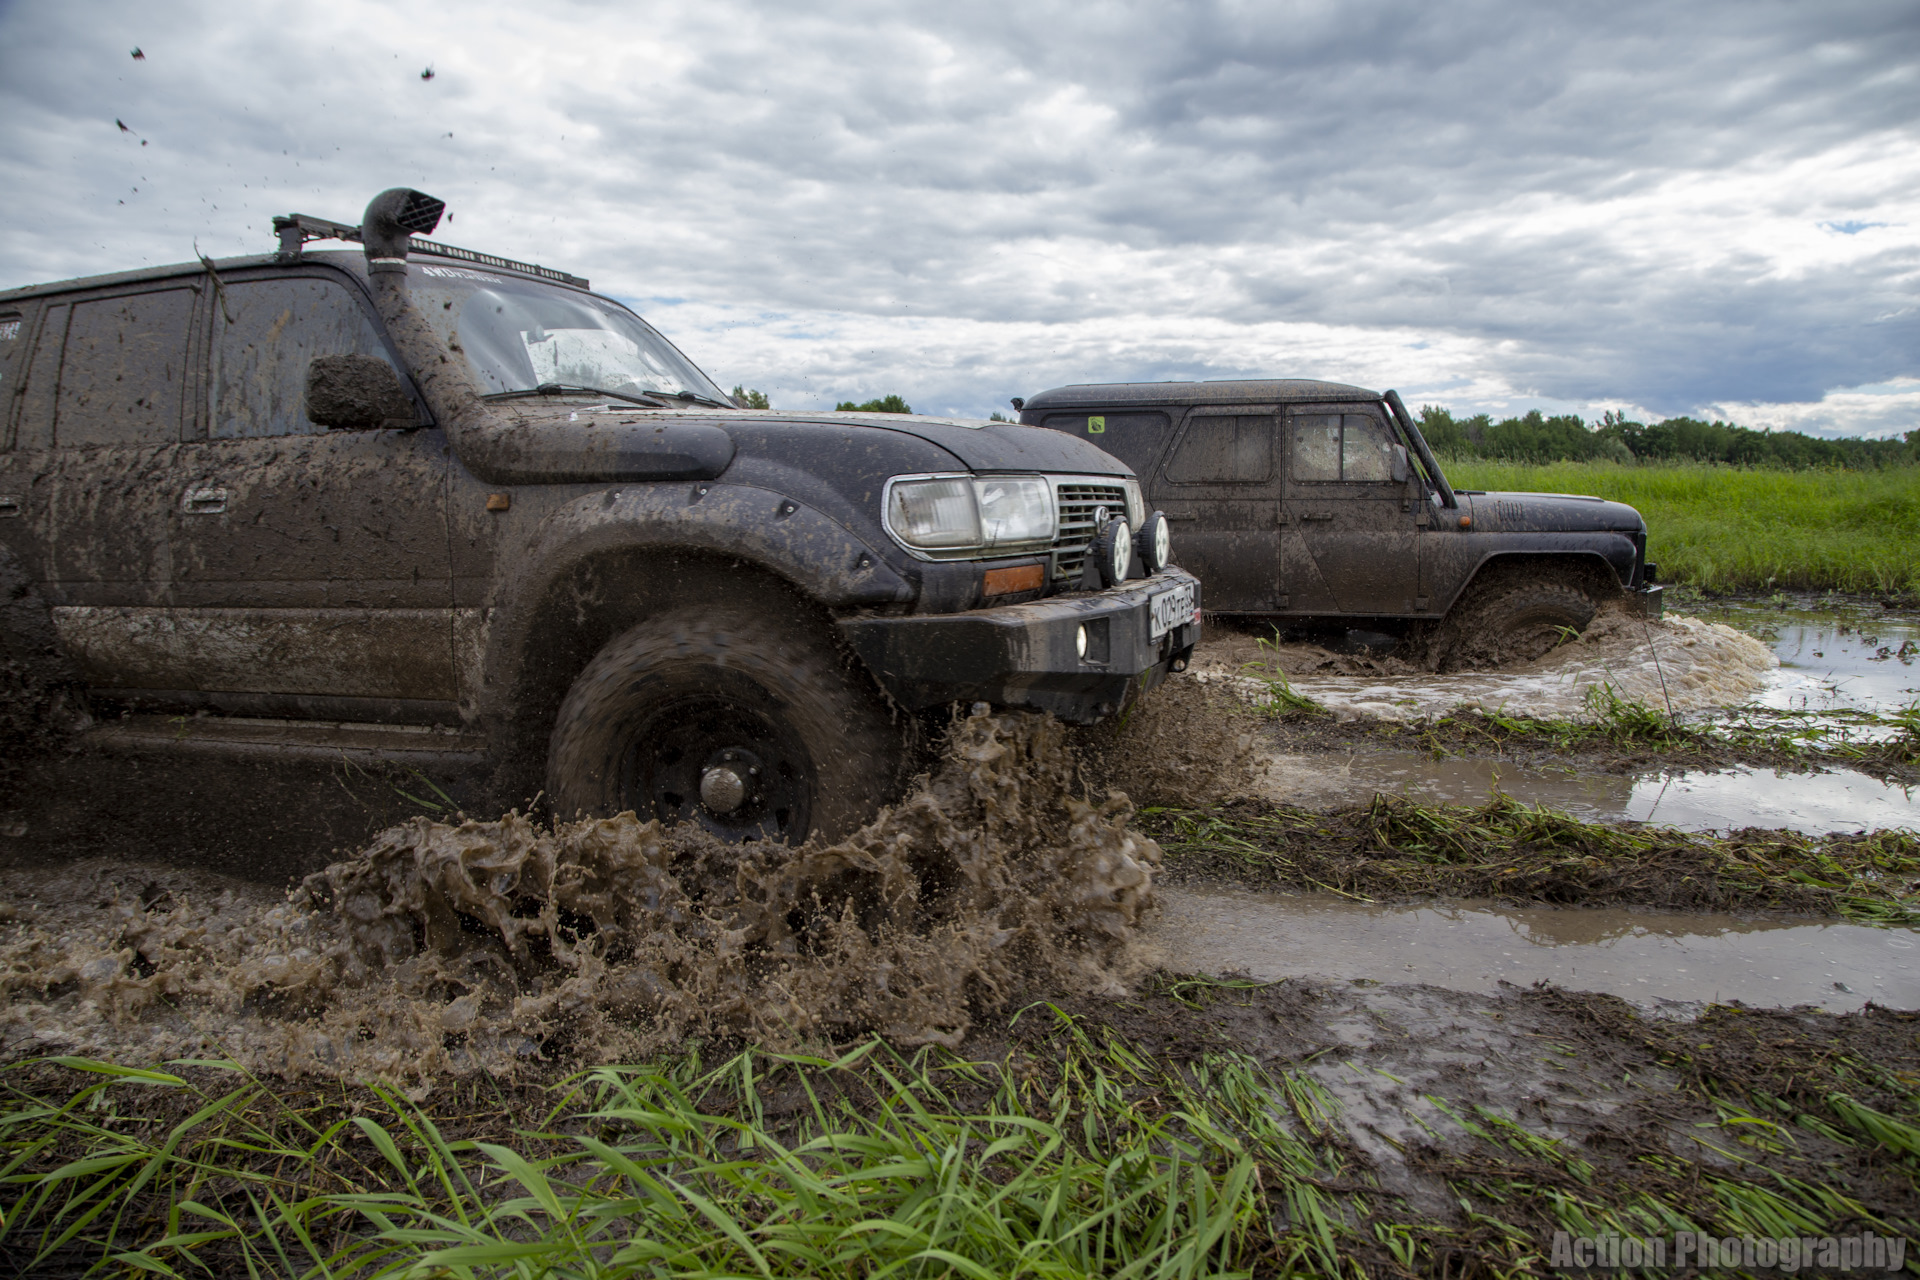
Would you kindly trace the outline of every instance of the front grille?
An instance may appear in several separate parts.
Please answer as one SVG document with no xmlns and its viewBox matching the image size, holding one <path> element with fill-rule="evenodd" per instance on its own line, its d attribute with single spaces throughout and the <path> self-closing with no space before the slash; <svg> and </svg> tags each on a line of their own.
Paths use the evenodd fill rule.
<svg viewBox="0 0 1920 1280">
<path fill-rule="evenodd" d="M 1096 531 L 1095 512 L 1104 505 L 1113 518 L 1124 518 L 1126 514 L 1126 495 L 1123 486 L 1078 482 L 1057 485 L 1058 527 L 1053 545 L 1054 553 L 1053 576 L 1055 581 L 1070 580 L 1077 582 L 1081 575 L 1088 548 Z"/>
</svg>

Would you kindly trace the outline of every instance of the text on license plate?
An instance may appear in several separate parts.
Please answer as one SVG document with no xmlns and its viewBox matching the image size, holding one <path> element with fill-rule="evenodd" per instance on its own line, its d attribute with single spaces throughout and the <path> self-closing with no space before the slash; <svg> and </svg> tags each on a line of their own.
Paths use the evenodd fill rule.
<svg viewBox="0 0 1920 1280">
<path fill-rule="evenodd" d="M 1191 621 L 1194 613 L 1194 585 L 1190 583 L 1151 596 L 1149 600 L 1150 618 L 1150 639 L 1157 639 L 1165 635 L 1173 628 Z"/>
</svg>

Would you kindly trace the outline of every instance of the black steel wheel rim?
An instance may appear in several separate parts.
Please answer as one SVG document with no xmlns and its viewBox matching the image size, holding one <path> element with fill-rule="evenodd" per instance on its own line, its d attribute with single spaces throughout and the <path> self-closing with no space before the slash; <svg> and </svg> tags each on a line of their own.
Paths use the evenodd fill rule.
<svg viewBox="0 0 1920 1280">
<path fill-rule="evenodd" d="M 799 844 L 808 830 L 815 777 L 811 759 L 794 731 L 775 710 L 752 698 L 717 691 L 690 694 L 655 705 L 634 729 L 623 754 L 620 804 L 643 818 L 654 817 L 667 824 L 692 821 L 727 843 L 766 838 Z M 747 797 L 731 812 L 718 812 L 702 801 L 702 775 L 714 768 L 728 768 L 747 784 Z"/>
</svg>

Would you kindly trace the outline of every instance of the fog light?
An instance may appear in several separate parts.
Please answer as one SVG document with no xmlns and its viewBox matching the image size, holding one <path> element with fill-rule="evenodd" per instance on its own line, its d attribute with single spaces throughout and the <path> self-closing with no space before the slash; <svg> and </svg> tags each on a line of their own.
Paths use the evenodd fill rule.
<svg viewBox="0 0 1920 1280">
<path fill-rule="evenodd" d="M 1170 562 L 1170 530 L 1168 521 L 1162 512 L 1156 510 L 1145 521 L 1136 537 L 1136 549 L 1147 575 L 1159 574 Z"/>
<path fill-rule="evenodd" d="M 1111 517 L 1096 535 L 1090 549 L 1095 559 L 1102 584 L 1106 589 L 1118 586 L 1126 581 L 1134 553 L 1132 532 L 1126 520 Z"/>
<path fill-rule="evenodd" d="M 1076 646 L 1077 656 L 1084 660 L 1088 651 L 1088 632 L 1084 624 L 1077 628 L 1076 639 Z"/>
</svg>

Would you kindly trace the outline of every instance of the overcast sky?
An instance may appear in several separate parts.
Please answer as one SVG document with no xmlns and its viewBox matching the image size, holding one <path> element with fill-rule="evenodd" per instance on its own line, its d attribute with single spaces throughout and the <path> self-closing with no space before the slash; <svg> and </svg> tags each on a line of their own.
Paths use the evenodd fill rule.
<svg viewBox="0 0 1920 1280">
<path fill-rule="evenodd" d="M 1829 433 L 1878 435 L 1920 427 L 1920 0 L 1692 3 L 1048 3 L 393 3 L 287 0 L 268 5 L 0 0 L 0 287 L 271 247 L 270 215 L 295 210 L 352 221 L 380 188 L 410 184 L 449 201 L 443 240 L 566 268 L 634 305 L 721 383 L 763 388 L 784 408 L 899 392 L 921 411 L 984 414 L 1051 385 L 1087 381 L 1306 375 L 1354 382 L 1465 411 L 1690 414 Z"/>
</svg>

